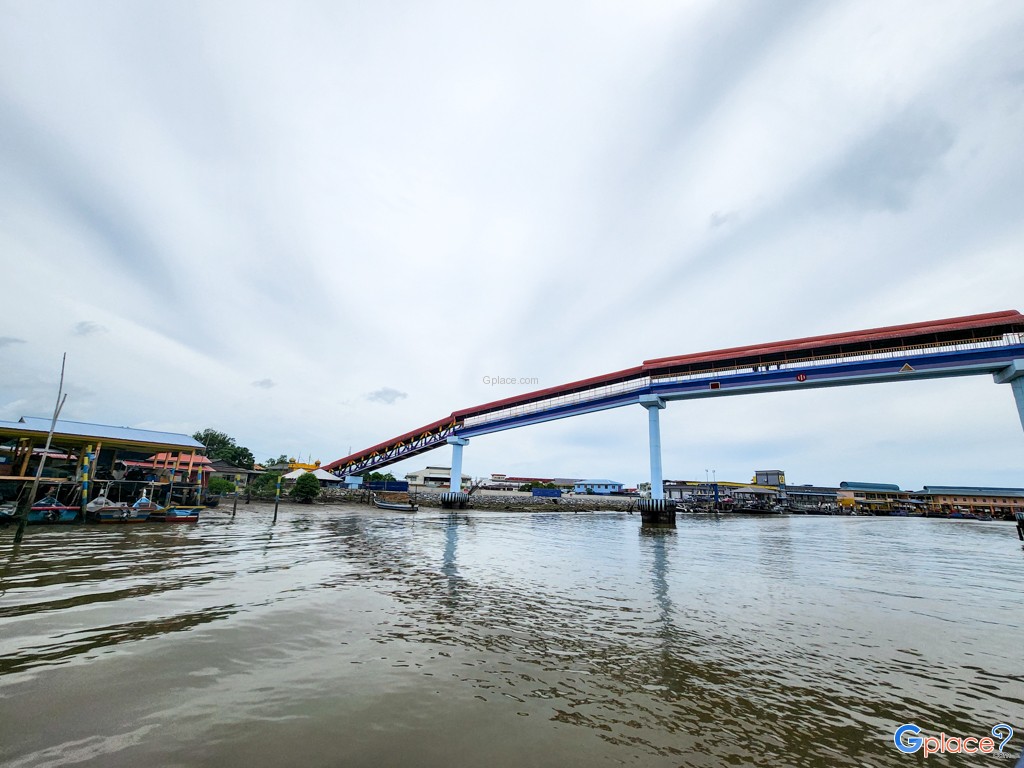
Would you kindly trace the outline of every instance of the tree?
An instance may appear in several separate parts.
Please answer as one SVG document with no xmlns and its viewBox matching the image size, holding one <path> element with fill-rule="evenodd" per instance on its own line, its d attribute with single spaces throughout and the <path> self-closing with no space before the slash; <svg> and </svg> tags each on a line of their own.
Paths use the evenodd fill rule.
<svg viewBox="0 0 1024 768">
<path fill-rule="evenodd" d="M 255 462 L 252 452 L 247 448 L 237 445 L 233 438 L 222 432 L 209 428 L 193 433 L 193 438 L 204 445 L 208 457 L 215 460 L 223 460 L 248 469 L 252 469 Z"/>
<path fill-rule="evenodd" d="M 305 473 L 298 478 L 290 494 L 302 503 L 310 503 L 320 494 L 320 484 L 318 479 L 311 473 Z"/>
<path fill-rule="evenodd" d="M 236 445 L 225 451 L 224 460 L 228 461 L 238 466 L 248 469 L 252 469 L 255 463 L 255 458 L 253 454 L 249 449 L 242 446 Z"/>
<path fill-rule="evenodd" d="M 396 478 L 390 473 L 369 472 L 363 475 L 362 479 L 364 483 L 375 482 L 395 482 Z"/>
<path fill-rule="evenodd" d="M 225 478 L 219 477 L 211 477 L 208 484 L 208 489 L 209 493 L 218 495 L 228 493 L 235 492 L 236 485 Z"/>
<path fill-rule="evenodd" d="M 257 495 L 262 495 L 275 492 L 277 481 L 281 476 L 279 473 L 267 472 L 256 477 L 249 485 L 251 492 Z"/>
<path fill-rule="evenodd" d="M 288 464 L 289 462 L 288 456 L 286 454 L 282 454 L 276 458 L 269 458 L 264 462 L 264 466 L 268 467 L 277 464 Z"/>
</svg>

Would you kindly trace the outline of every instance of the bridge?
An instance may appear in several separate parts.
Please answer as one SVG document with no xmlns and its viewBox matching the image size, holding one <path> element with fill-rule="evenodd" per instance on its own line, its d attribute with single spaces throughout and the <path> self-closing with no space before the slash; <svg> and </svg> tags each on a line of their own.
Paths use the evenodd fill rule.
<svg viewBox="0 0 1024 768">
<path fill-rule="evenodd" d="M 645 515 L 675 518 L 663 496 L 659 413 L 670 401 L 874 383 L 991 374 L 996 382 L 1011 384 L 1020 420 L 1024 427 L 1024 317 L 1016 310 L 997 312 L 646 360 L 637 366 L 456 411 L 446 417 L 323 466 L 344 475 L 359 475 L 447 444 L 452 446 L 451 486 L 443 498 L 445 505 L 464 506 L 467 499 L 460 487 L 462 452 L 469 439 L 494 432 L 631 405 L 641 405 L 648 413 L 652 499 L 641 501 Z"/>
</svg>

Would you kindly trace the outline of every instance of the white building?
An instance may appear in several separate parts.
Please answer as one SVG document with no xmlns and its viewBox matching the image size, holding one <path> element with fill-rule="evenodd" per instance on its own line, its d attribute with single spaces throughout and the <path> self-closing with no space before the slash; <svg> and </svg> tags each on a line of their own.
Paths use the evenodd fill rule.
<svg viewBox="0 0 1024 768">
<path fill-rule="evenodd" d="M 426 488 L 446 488 L 450 485 L 451 467 L 433 467 L 429 466 L 421 470 L 406 474 L 405 479 L 409 482 L 410 486 L 418 486 Z M 461 478 L 462 487 L 470 484 L 471 480 L 471 476 L 463 474 Z"/>
</svg>

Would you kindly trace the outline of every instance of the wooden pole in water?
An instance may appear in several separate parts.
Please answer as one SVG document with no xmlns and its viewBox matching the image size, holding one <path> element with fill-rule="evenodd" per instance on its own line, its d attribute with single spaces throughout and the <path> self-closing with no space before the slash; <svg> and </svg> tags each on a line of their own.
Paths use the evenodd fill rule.
<svg viewBox="0 0 1024 768">
<path fill-rule="evenodd" d="M 86 514 L 86 506 L 89 500 L 89 479 L 91 464 L 92 445 L 84 446 L 82 465 L 82 478 L 80 510 L 81 519 L 84 523 Z"/>
<path fill-rule="evenodd" d="M 46 457 L 50 448 L 55 427 L 60 412 L 66 399 L 67 395 L 63 393 L 63 384 L 66 360 L 66 353 L 63 354 L 60 380 L 55 407 L 44 450 L 39 463 L 27 500 L 23 498 L 20 507 L 19 523 L 14 540 L 16 544 L 22 540 L 27 522 L 29 509 L 35 498 L 45 464 Z"/>
<path fill-rule="evenodd" d="M 238 500 L 238 491 L 236 486 L 236 490 L 234 496 L 234 500 L 232 512 L 232 518 L 234 518 L 237 510 Z"/>
<path fill-rule="evenodd" d="M 276 482 L 276 487 L 275 502 L 273 522 L 277 523 L 276 522 L 278 513 L 278 507 L 280 498 L 281 482 L 281 478 L 279 475 Z"/>
</svg>

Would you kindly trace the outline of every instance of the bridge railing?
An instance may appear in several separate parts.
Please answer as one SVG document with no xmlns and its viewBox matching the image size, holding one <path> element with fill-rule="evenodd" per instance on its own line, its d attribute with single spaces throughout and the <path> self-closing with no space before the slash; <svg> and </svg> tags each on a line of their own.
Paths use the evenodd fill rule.
<svg viewBox="0 0 1024 768">
<path fill-rule="evenodd" d="M 934 344 L 920 344 L 890 347 L 868 352 L 857 352 L 811 356 L 755 366 L 750 365 L 703 369 L 680 374 L 656 375 L 652 377 L 655 384 L 708 379 L 773 370 L 787 370 L 826 366 L 853 362 L 876 361 L 931 354 L 967 351 L 1017 345 L 1021 345 L 1024 341 L 1018 332 L 1003 335 L 958 342 L 938 342 Z"/>
<path fill-rule="evenodd" d="M 610 385 L 604 385 L 587 390 L 564 395 L 560 395 L 545 399 L 465 418 L 463 423 L 466 428 L 473 427 L 551 410 L 569 405 L 575 405 L 599 400 L 620 394 L 627 394 L 650 386 L 650 377 L 642 376 L 635 379 Z"/>
</svg>

